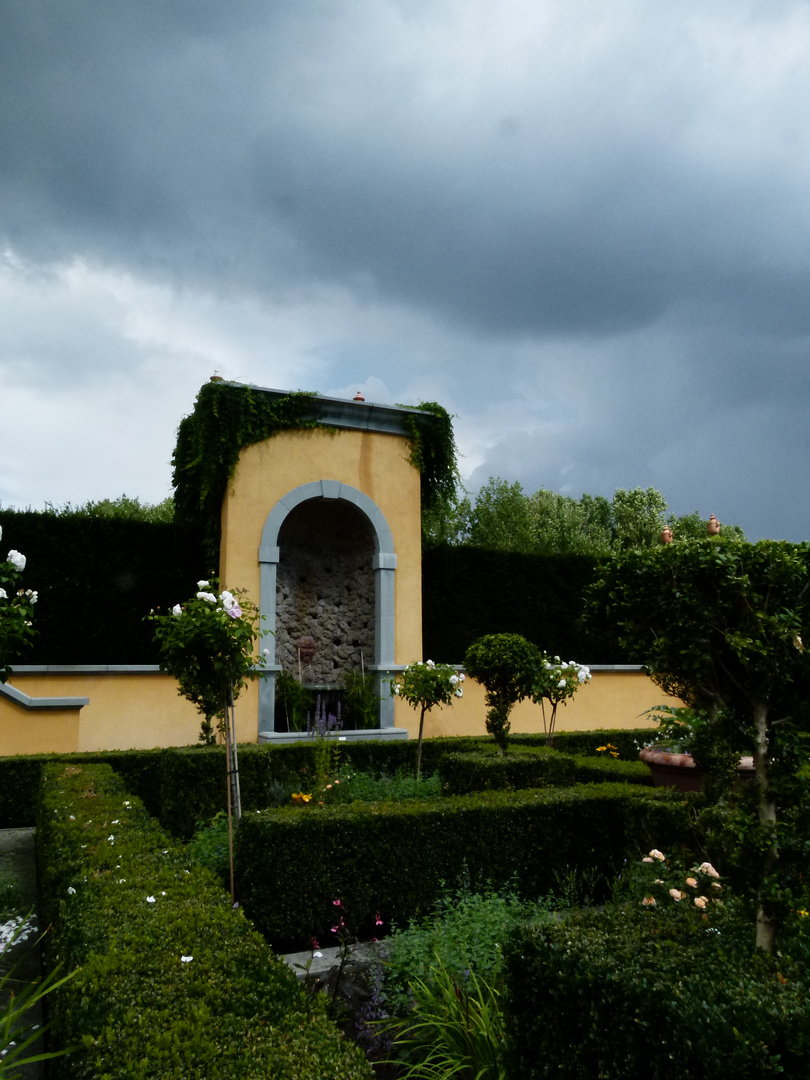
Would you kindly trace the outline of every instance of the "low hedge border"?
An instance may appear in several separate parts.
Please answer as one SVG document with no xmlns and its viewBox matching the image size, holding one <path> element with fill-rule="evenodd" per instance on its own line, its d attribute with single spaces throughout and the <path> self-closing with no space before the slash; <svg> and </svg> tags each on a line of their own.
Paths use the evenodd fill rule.
<svg viewBox="0 0 810 1080">
<path fill-rule="evenodd" d="M 371 803 L 340 806 L 286 808 L 244 814 L 237 834 L 235 859 L 239 895 L 250 917 L 276 946 L 288 950 L 308 943 L 313 935 L 323 942 L 336 920 L 334 901 L 340 898 L 354 927 L 373 934 L 377 912 L 386 924 L 404 925 L 429 911 L 447 889 L 467 880 L 473 887 L 512 886 L 523 897 L 535 899 L 556 890 L 572 873 L 611 880 L 626 858 L 657 844 L 677 845 L 690 839 L 688 800 L 669 791 L 609 783 L 517 792 L 488 792 L 427 802 Z"/>
<path fill-rule="evenodd" d="M 651 773 L 644 763 L 608 758 L 594 758 L 564 754 L 546 747 L 523 747 L 504 756 L 491 751 L 470 753 L 447 753 L 438 761 L 438 771 L 443 795 L 458 795 L 487 790 L 515 790 L 550 787 L 566 787 L 589 782 L 620 782 L 652 786 Z"/>
<path fill-rule="evenodd" d="M 42 918 L 51 928 L 44 941 L 48 968 L 60 963 L 67 972 L 79 966 L 78 974 L 50 1001 L 55 1044 L 81 1047 L 58 1062 L 59 1080 L 107 1080 L 111 1077 L 152 1078 L 277 1078 L 281 1080 L 371 1080 L 373 1073 L 358 1048 L 346 1042 L 326 1016 L 321 1000 L 307 996 L 286 964 L 277 958 L 209 872 L 190 864 L 181 845 L 171 841 L 108 765 L 46 765 L 37 831 L 37 844 Z"/>
<path fill-rule="evenodd" d="M 754 952 L 751 928 L 733 926 L 733 912 L 710 929 L 694 909 L 684 911 L 678 920 L 665 920 L 657 911 L 629 907 L 575 916 L 558 925 L 537 925 L 515 931 L 505 946 L 506 1075 L 512 1080 L 541 1080 L 563 1076 L 572 1080 L 622 1080 L 633 1075 L 659 1080 L 705 1080 L 722 1076 L 805 1080 L 810 1056 L 810 998 L 805 974 L 784 955 L 772 961 Z"/>
<path fill-rule="evenodd" d="M 0 827 L 31 826 L 35 821 L 40 778 L 43 767 L 51 761 L 80 764 L 106 763 L 123 776 L 129 790 L 138 796 L 149 811 L 174 835 L 184 839 L 190 838 L 198 821 L 211 818 L 226 805 L 224 748 L 195 747 L 96 752 L 62 755 L 37 755 L 0 758 Z M 314 770 L 313 743 L 305 742 L 278 747 L 241 744 L 239 750 L 241 791 L 245 808 L 258 809 L 272 803 L 280 786 L 300 787 L 303 779 Z M 415 769 L 417 740 L 345 742 L 340 744 L 341 761 L 360 769 L 392 774 L 403 769 Z M 448 752 L 472 752 L 494 746 L 491 737 L 457 737 L 424 740 L 422 764 L 424 773 L 435 773 L 440 759 Z M 602 735 L 617 743 L 614 732 L 576 733 L 579 745 L 588 746 L 587 735 L 596 747 Z M 515 745 L 543 745 L 543 735 L 515 738 Z"/>
</svg>

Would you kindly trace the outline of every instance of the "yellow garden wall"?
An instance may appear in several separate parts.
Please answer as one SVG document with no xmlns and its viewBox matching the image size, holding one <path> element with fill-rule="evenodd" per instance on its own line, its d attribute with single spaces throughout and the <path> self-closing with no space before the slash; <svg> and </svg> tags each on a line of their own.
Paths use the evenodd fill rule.
<svg viewBox="0 0 810 1080">
<path fill-rule="evenodd" d="M 0 696 L 0 755 L 196 745 L 201 720 L 195 708 L 177 694 L 175 680 L 156 671 L 132 668 L 127 671 L 113 670 L 32 671 L 18 668 L 9 684 L 32 698 L 87 697 L 89 703 L 80 709 L 44 710 L 26 709 Z M 591 683 L 584 685 L 570 703 L 558 711 L 558 730 L 583 730 L 644 727 L 648 723 L 643 711 L 668 699 L 639 669 L 595 669 Z M 464 685 L 464 697 L 426 716 L 425 737 L 485 734 L 485 708 L 483 687 L 468 678 Z M 255 721 L 251 720 L 251 700 L 258 694 L 253 684 L 236 705 L 237 735 L 240 741 L 255 741 Z M 519 733 L 543 731 L 539 707 L 523 702 L 512 711 L 512 731 Z M 396 700 L 396 724 L 415 738 L 418 733 L 418 714 L 403 701 Z"/>
<path fill-rule="evenodd" d="M 157 671 L 134 668 L 127 672 L 119 670 L 15 671 L 8 683 L 32 698 L 87 698 L 89 703 L 78 709 L 51 710 L 27 709 L 0 696 L 0 754 L 87 751 L 181 746 L 195 743 L 200 729 L 200 717 L 195 708 L 177 693 L 177 685 L 174 679 Z"/>
<path fill-rule="evenodd" d="M 421 655 L 421 534 L 420 473 L 410 462 L 411 445 L 407 438 L 375 432 L 319 429 L 283 432 L 242 451 L 234 478 L 223 504 L 220 579 L 228 588 L 245 588 L 258 604 L 260 575 L 258 554 L 263 528 L 269 511 L 287 494 L 299 487 L 317 480 L 334 480 L 365 493 L 380 508 L 391 530 L 397 559 L 395 600 L 396 606 L 396 662 L 405 664 Z"/>
</svg>

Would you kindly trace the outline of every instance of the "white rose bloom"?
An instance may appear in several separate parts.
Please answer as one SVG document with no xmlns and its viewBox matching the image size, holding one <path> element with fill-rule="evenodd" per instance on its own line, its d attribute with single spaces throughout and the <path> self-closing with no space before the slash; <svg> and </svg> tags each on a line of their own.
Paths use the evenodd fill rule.
<svg viewBox="0 0 810 1080">
<path fill-rule="evenodd" d="M 180 616 L 182 613 L 182 609 L 181 605 L 177 604 L 172 608 L 172 614 L 175 616 Z"/>
<path fill-rule="evenodd" d="M 13 549 L 8 552 L 7 561 L 13 565 L 18 571 L 22 571 L 25 569 L 26 561 L 26 557 L 16 550 Z"/>
<path fill-rule="evenodd" d="M 208 588 L 209 584 L 210 584 L 208 580 L 201 580 L 197 582 L 197 586 L 200 590 Z"/>
<path fill-rule="evenodd" d="M 465 681 L 466 676 L 462 673 L 460 673 L 458 677 L 459 677 L 459 681 L 461 682 Z"/>
<path fill-rule="evenodd" d="M 0 599 L 8 599 L 8 595 L 6 591 L 4 589 L 0 588 Z"/>
<path fill-rule="evenodd" d="M 567 685 L 566 680 L 562 679 L 558 682 L 557 687 L 559 689 L 565 689 Z"/>
<path fill-rule="evenodd" d="M 2 526 L 0 526 L 0 539 L 2 539 Z"/>
<path fill-rule="evenodd" d="M 458 684 L 459 680 L 458 676 L 454 674 L 455 675 L 451 675 L 449 681 L 451 685 L 455 687 Z"/>
<path fill-rule="evenodd" d="M 213 594 L 209 592 L 199 591 L 196 595 L 198 599 L 204 600 L 210 603 L 217 604 L 217 597 Z"/>
<path fill-rule="evenodd" d="M 433 661 L 429 659 L 429 660 L 426 661 L 426 666 L 431 669 L 435 667 L 435 665 Z"/>
</svg>

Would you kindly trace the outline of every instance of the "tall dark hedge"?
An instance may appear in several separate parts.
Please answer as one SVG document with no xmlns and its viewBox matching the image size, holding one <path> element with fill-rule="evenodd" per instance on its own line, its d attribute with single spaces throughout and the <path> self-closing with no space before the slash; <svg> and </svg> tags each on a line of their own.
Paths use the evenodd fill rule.
<svg viewBox="0 0 810 1080">
<path fill-rule="evenodd" d="M 143 620 L 152 608 L 167 608 L 193 594 L 198 578 L 208 576 L 199 544 L 168 524 L 1 510 L 2 554 L 14 547 L 28 559 L 23 576 L 24 585 L 39 592 L 35 624 L 37 635 L 33 648 L 16 662 L 38 664 L 152 664 L 158 661 L 152 626 Z"/>
<path fill-rule="evenodd" d="M 484 634 L 519 633 L 550 654 L 588 664 L 636 663 L 617 643 L 608 629 L 583 623 L 584 593 L 595 578 L 599 568 L 596 559 L 585 555 L 551 556 L 496 552 L 469 547 L 440 547 L 424 550 L 422 564 L 424 656 L 450 663 L 460 662 L 470 644 Z"/>
<path fill-rule="evenodd" d="M 123 664 L 158 663 L 151 625 L 142 621 L 152 608 L 168 608 L 193 594 L 197 580 L 213 573 L 204 556 L 201 538 L 170 524 L 94 518 L 86 516 L 0 510 L 3 553 L 13 547 L 27 555 L 24 585 L 40 592 L 35 621 L 38 634 L 34 647 L 19 663 L 80 664 Z M 484 634 L 510 632 L 522 634 L 547 652 L 585 663 L 633 663 L 605 627 L 582 624 L 583 596 L 599 569 L 595 560 L 587 556 L 546 556 L 496 552 L 464 547 L 440 547 L 423 551 L 423 656 L 460 663 L 469 645 Z"/>
</svg>

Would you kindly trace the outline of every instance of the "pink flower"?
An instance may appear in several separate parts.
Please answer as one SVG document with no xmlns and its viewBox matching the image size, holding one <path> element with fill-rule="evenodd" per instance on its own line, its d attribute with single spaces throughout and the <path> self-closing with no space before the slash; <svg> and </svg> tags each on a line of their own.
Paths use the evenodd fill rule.
<svg viewBox="0 0 810 1080">
<path fill-rule="evenodd" d="M 340 909 L 343 909 L 342 900 L 338 898 L 332 901 L 333 905 L 334 906 Z"/>
<path fill-rule="evenodd" d="M 700 872 L 714 879 L 719 879 L 720 875 L 709 862 L 703 862 L 698 869 Z"/>
<path fill-rule="evenodd" d="M 383 921 L 380 915 L 380 911 L 377 911 L 375 915 L 375 925 L 379 926 L 383 925 Z"/>
<path fill-rule="evenodd" d="M 669 890 L 669 895 L 677 902 L 678 902 L 685 897 L 684 893 L 674 888 Z"/>
<path fill-rule="evenodd" d="M 702 896 L 694 897 L 694 905 L 700 909 L 703 909 L 707 906 L 708 898 Z"/>
<path fill-rule="evenodd" d="M 647 896 L 642 900 L 642 904 L 647 907 L 652 907 L 656 906 L 656 899 L 652 896 Z"/>
<path fill-rule="evenodd" d="M 696 879 L 692 877 L 688 877 L 686 880 L 686 885 L 692 888 L 696 888 L 698 883 Z"/>
</svg>

